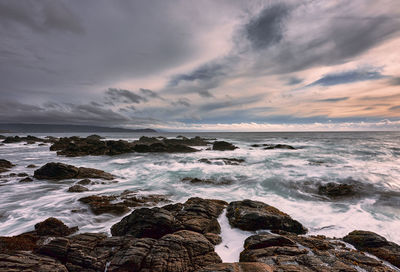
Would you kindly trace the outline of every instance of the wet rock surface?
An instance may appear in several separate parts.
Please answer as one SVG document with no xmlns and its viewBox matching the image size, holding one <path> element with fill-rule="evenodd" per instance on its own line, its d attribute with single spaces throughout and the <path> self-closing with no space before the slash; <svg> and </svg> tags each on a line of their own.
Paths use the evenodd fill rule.
<svg viewBox="0 0 400 272">
<path fill-rule="evenodd" d="M 292 234 L 284 233 L 286 234 L 261 234 L 249 237 L 245 240 L 244 250 L 240 255 L 240 262 L 261 262 L 269 265 L 275 271 L 319 271 L 323 272 L 334 271 L 396 271 L 387 266 L 381 261 L 371 257 L 367 256 L 361 252 L 350 249 L 343 242 L 327 238 L 323 236 L 299 236 Z"/>
<path fill-rule="evenodd" d="M 77 136 L 69 137 L 63 137 L 54 142 L 50 147 L 50 151 L 57 151 L 57 155 L 62 155 L 70 157 L 93 155 L 94 156 L 107 155 L 111 156 L 134 152 L 143 153 L 159 152 L 172 153 L 180 153 L 195 152 L 198 150 L 189 146 L 204 146 L 211 143 L 200 137 L 173 139 L 150 137 L 142 136 L 139 140 L 131 142 L 120 140 L 103 140 L 97 135 L 93 135 L 85 138 L 75 137 Z"/>
<path fill-rule="evenodd" d="M 71 179 L 77 179 L 94 178 L 101 179 L 110 180 L 114 179 L 114 176 L 104 171 L 92 168 L 78 167 L 71 165 L 60 163 L 51 162 L 46 164 L 40 168 L 34 171 L 34 177 L 38 179 L 56 180 Z"/>
<path fill-rule="evenodd" d="M 213 144 L 212 149 L 214 150 L 223 151 L 230 150 L 234 150 L 238 148 L 234 145 L 228 142 L 224 141 L 215 141 Z"/>
<path fill-rule="evenodd" d="M 352 245 L 356 248 L 360 250 L 365 251 L 374 255 L 400 268 L 400 245 L 388 241 L 383 237 L 375 233 L 367 231 L 356 230 L 356 231 L 351 232 L 343 238 L 344 241 Z"/>
<path fill-rule="evenodd" d="M 13 167 L 16 165 L 13 164 L 9 161 L 4 159 L 0 159 L 0 173 L 8 171 Z"/>
<path fill-rule="evenodd" d="M 51 217 L 40 223 L 35 224 L 35 230 L 37 235 L 42 236 L 67 236 L 74 233 L 78 231 L 78 227 L 73 227 L 71 228 L 67 226 L 61 221 L 53 217 Z"/>
<path fill-rule="evenodd" d="M 217 180 L 215 179 L 202 179 L 196 178 L 186 177 L 181 180 L 183 182 L 195 184 L 203 184 L 224 185 L 229 185 L 233 183 L 233 181 L 229 179 L 221 178 Z"/>
<path fill-rule="evenodd" d="M 118 195 L 93 195 L 85 197 L 79 199 L 79 201 L 88 205 L 93 213 L 97 215 L 107 213 L 117 215 L 122 215 L 128 213 L 132 207 L 148 206 L 152 206 L 156 205 L 160 203 L 168 203 L 169 201 L 167 197 L 162 195 L 140 195 L 135 192 L 129 191 L 125 191 Z"/>
<path fill-rule="evenodd" d="M 5 272 L 15 272 L 19 271 L 32 272 L 68 272 L 67 268 L 62 264 L 58 261 L 52 258 L 46 256 L 30 253 L 32 252 L 21 251 L 16 252 L 9 252 L 6 254 L 0 254 L 0 271 Z"/>
<path fill-rule="evenodd" d="M 132 235 L 138 238 L 146 237 L 153 238 L 159 238 L 167 234 L 182 230 L 189 230 L 204 234 L 209 233 L 220 234 L 220 226 L 217 220 L 218 216 L 221 214 L 227 203 L 223 201 L 197 198 L 191 198 L 183 204 L 172 204 L 161 207 L 151 208 L 143 208 L 134 210 L 131 214 L 125 217 L 118 223 L 112 226 L 111 230 L 112 236 L 125 235 Z"/>
<path fill-rule="evenodd" d="M 281 230 L 301 234 L 305 234 L 308 230 L 298 222 L 285 213 L 269 205 L 262 202 L 249 200 L 245 200 L 241 201 L 230 202 L 227 209 L 227 216 L 230 224 L 234 227 L 244 230 L 252 231 L 264 229 L 275 230 Z"/>
<path fill-rule="evenodd" d="M 251 147 L 261 147 L 265 150 L 279 149 L 283 149 L 294 150 L 297 148 L 292 147 L 294 146 L 283 144 L 252 144 Z"/>
<path fill-rule="evenodd" d="M 33 136 L 30 135 L 22 137 L 18 136 L 11 136 L 5 137 L 2 143 L 6 144 L 13 143 L 18 143 L 25 142 L 28 144 L 33 144 L 37 142 L 43 143 L 52 142 L 52 140 L 50 139 L 46 139 L 40 138 Z"/>
<path fill-rule="evenodd" d="M 237 263 L 223 263 L 210 265 L 198 271 L 199 272 L 273 272 L 272 268 L 268 265 L 263 263 L 253 262 L 241 262 Z"/>
<path fill-rule="evenodd" d="M 356 194 L 356 189 L 355 185 L 349 184 L 343 184 L 331 182 L 330 183 L 319 185 L 318 192 L 320 195 L 324 195 L 329 197 L 332 198 L 336 198 L 352 196 Z"/>
<path fill-rule="evenodd" d="M 82 192 L 89 191 L 89 189 L 81 185 L 77 184 L 78 185 L 74 185 L 70 187 L 69 187 L 67 191 L 70 192 L 78 192 L 78 193 Z"/>
<path fill-rule="evenodd" d="M 245 160 L 244 159 L 230 158 L 201 158 L 203 159 L 199 159 L 198 161 L 203 163 L 219 165 L 239 165 L 245 162 Z"/>
</svg>

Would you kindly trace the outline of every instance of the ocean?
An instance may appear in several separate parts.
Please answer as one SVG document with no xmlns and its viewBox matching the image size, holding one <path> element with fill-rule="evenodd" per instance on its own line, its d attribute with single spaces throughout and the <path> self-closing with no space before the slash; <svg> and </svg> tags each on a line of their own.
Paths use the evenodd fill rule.
<svg viewBox="0 0 400 272">
<path fill-rule="evenodd" d="M 109 139 L 137 140 L 140 136 L 163 136 L 171 138 L 181 135 L 188 137 L 198 136 L 228 141 L 240 147 L 233 151 L 212 151 L 202 147 L 200 152 L 179 154 L 133 153 L 116 156 L 90 156 L 69 158 L 60 156 L 49 150 L 49 146 L 27 145 L 21 143 L 0 145 L 0 157 L 16 164 L 12 172 L 25 172 L 32 176 L 34 169 L 26 168 L 29 164 L 41 166 L 48 162 L 61 162 L 74 165 L 101 169 L 117 176 L 118 183 L 89 185 L 90 192 L 70 193 L 66 191 L 73 181 L 36 181 L 29 183 L 19 183 L 20 177 L 15 177 L 7 182 L 0 180 L 0 236 L 10 236 L 33 230 L 34 224 L 50 217 L 56 217 L 70 226 L 79 226 L 80 232 L 105 232 L 109 234 L 111 226 L 123 217 L 105 214 L 96 216 L 90 213 L 86 205 L 78 201 L 80 197 L 96 194 L 113 194 L 128 190 L 136 190 L 144 194 L 165 194 L 174 202 L 183 202 L 192 197 L 213 198 L 228 201 L 249 199 L 262 201 L 279 209 L 288 214 L 308 228 L 310 234 L 342 237 L 354 229 L 373 231 L 400 245 L 399 229 L 400 225 L 400 132 L 308 132 L 286 133 L 153 133 L 149 134 L 119 133 L 97 133 Z M 226 218 L 223 214 L 219 219 L 222 229 L 223 242 L 215 248 L 223 261 L 237 261 L 245 239 L 252 233 L 231 228 Z M 356 185 L 357 194 L 351 197 L 343 197 L 332 199 L 319 195 L 317 187 L 330 182 Z M 218 158 L 222 157 L 244 159 L 245 163 L 238 165 L 208 164 L 197 161 L 203 158 Z M 182 182 L 184 177 L 229 180 L 231 184 L 194 184 Z M 276 149 L 266 151 L 261 147 L 250 147 L 254 144 L 289 144 L 297 150 Z M 51 134 L 56 137 L 77 135 L 86 136 L 90 134 Z M 47 135 L 37 133 L 33 136 L 43 137 Z M 73 209 L 87 212 L 72 213 Z"/>
</svg>

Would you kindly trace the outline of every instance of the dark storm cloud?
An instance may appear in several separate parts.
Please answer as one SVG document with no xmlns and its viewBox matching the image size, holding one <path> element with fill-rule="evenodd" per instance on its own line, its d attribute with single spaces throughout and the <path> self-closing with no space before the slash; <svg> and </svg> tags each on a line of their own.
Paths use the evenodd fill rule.
<svg viewBox="0 0 400 272">
<path fill-rule="evenodd" d="M 347 84 L 361 81 L 376 80 L 386 77 L 380 73 L 380 72 L 376 70 L 366 69 L 356 69 L 358 70 L 344 71 L 346 72 L 333 73 L 327 74 L 307 86 L 307 87 L 319 85 L 324 86 L 330 86 L 343 84 Z"/>
<path fill-rule="evenodd" d="M 178 99 L 178 100 L 171 103 L 171 104 L 175 106 L 179 106 L 190 107 L 191 106 L 190 101 L 189 99 L 182 98 Z"/>
<path fill-rule="evenodd" d="M 245 35 L 255 49 L 264 49 L 281 41 L 283 37 L 284 27 L 284 20 L 289 14 L 289 9 L 286 5 L 281 3 L 277 3 L 266 8 L 257 16 L 251 20 L 245 27 Z"/>
<path fill-rule="evenodd" d="M 43 32 L 51 30 L 60 31 L 67 31 L 78 34 L 84 33 L 84 29 L 80 22 L 80 18 L 69 9 L 63 2 L 57 1 L 43 1 L 40 3 L 35 3 L 34 1 L 22 0 L 18 1 L 10 0 L 4 0 L 0 2 L 0 24 L 2 24 L 6 27 L 11 27 L 12 23 L 16 23 L 20 25 L 33 30 L 34 31 Z M 43 4 L 43 6 L 39 5 Z"/>
<path fill-rule="evenodd" d="M 142 94 L 147 97 L 154 98 L 158 98 L 162 100 L 164 99 L 160 96 L 160 95 L 153 91 L 149 89 L 145 89 L 141 88 L 139 89 Z"/>
<path fill-rule="evenodd" d="M 111 88 L 110 88 L 105 92 L 106 96 L 106 100 L 110 100 L 115 102 L 128 103 L 138 103 L 145 102 L 148 100 L 147 99 L 139 95 L 138 95 L 131 91 L 123 89 Z"/>
<path fill-rule="evenodd" d="M 349 97 L 341 97 L 337 98 L 332 98 L 317 100 L 319 102 L 335 102 L 344 101 L 349 99 Z"/>
<path fill-rule="evenodd" d="M 178 85 L 181 81 L 191 81 L 189 82 L 198 81 L 206 81 L 225 74 L 224 71 L 224 67 L 223 63 L 218 62 L 214 62 L 212 63 L 208 63 L 201 66 L 189 73 L 185 74 L 180 74 L 173 77 L 170 81 L 168 85 L 171 87 Z"/>
</svg>

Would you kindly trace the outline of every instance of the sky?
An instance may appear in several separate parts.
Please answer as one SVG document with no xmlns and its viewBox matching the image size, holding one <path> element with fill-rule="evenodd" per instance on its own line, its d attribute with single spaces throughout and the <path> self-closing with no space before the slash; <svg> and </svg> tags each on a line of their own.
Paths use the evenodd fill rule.
<svg viewBox="0 0 400 272">
<path fill-rule="evenodd" d="M 400 0 L 293 0 L 271 1 L 233 0 L 203 1 L 181 0 L 112 1 L 104 0 L 69 1 L 56 0 L 0 0 L 0 123 L 79 124 L 134 128 L 146 127 L 174 131 L 315 131 L 334 130 L 400 130 Z"/>
</svg>

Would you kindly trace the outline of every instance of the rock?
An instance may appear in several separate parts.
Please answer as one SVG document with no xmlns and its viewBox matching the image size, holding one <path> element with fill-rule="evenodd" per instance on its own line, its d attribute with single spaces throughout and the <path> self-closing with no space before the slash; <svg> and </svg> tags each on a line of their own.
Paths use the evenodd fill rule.
<svg viewBox="0 0 400 272">
<path fill-rule="evenodd" d="M 239 147 L 237 147 L 232 144 L 225 141 L 216 141 L 213 143 L 212 150 L 226 151 L 224 150 L 234 150 Z"/>
<path fill-rule="evenodd" d="M 8 169 L 10 169 L 16 165 L 13 164 L 9 161 L 4 159 L 0 159 L 0 173 L 5 172 L 10 170 Z"/>
<path fill-rule="evenodd" d="M 101 179 L 110 180 L 114 178 L 114 176 L 108 173 L 101 170 L 90 168 L 86 168 L 82 167 L 78 168 L 74 166 L 61 163 L 56 163 L 52 162 L 46 164 L 34 172 L 34 177 L 38 179 L 57 180 L 70 179 L 77 178 L 75 179 L 82 178 L 96 178 Z"/>
<path fill-rule="evenodd" d="M 210 159 L 204 158 L 200 159 L 198 161 L 203 163 L 221 165 L 239 165 L 245 162 L 245 160 L 244 159 L 230 158 L 212 158 Z"/>
<path fill-rule="evenodd" d="M 39 238 L 35 233 L 27 233 L 19 235 L 10 237 L 0 237 L 0 253 L 7 253 L 11 251 L 22 250 L 26 251 L 30 251 L 34 249 Z"/>
<path fill-rule="evenodd" d="M 70 228 L 67 226 L 61 221 L 55 218 L 51 217 L 40 223 L 35 224 L 35 230 L 38 236 L 67 236 L 74 233 L 78 231 L 78 227 L 74 227 Z"/>
<path fill-rule="evenodd" d="M 392 242 L 387 241 L 385 238 L 375 233 L 367 231 L 356 230 L 351 232 L 343 238 L 344 241 L 352 245 L 359 250 L 365 251 L 378 257 L 400 268 L 400 246 Z"/>
<path fill-rule="evenodd" d="M 233 183 L 233 181 L 232 180 L 224 179 L 223 178 L 219 180 L 207 179 L 203 179 L 186 177 L 181 180 L 183 182 L 188 182 L 194 184 L 205 184 L 222 185 L 229 185 Z"/>
<path fill-rule="evenodd" d="M 97 215 L 101 214 L 108 213 L 116 215 L 122 215 L 130 211 L 130 207 L 149 206 L 153 206 L 159 203 L 164 202 L 170 202 L 165 196 L 161 195 L 139 195 L 134 192 L 126 191 L 118 195 L 95 195 L 84 197 L 78 200 L 81 202 L 89 205 L 93 213 Z"/>
<path fill-rule="evenodd" d="M 244 249 L 240 255 L 240 262 L 259 262 L 267 264 L 271 267 L 272 271 L 319 271 L 323 272 L 336 271 L 350 271 L 354 272 L 361 271 L 395 271 L 377 259 L 366 256 L 360 252 L 352 250 L 342 243 L 336 240 L 331 240 L 323 236 L 300 236 L 293 234 L 287 233 L 282 235 L 264 234 L 253 235 L 246 239 Z"/>
<path fill-rule="evenodd" d="M 144 237 L 159 238 L 167 234 L 182 230 L 189 230 L 204 234 L 207 233 L 220 233 L 220 226 L 217 219 L 226 205 L 226 202 L 215 200 L 196 198 L 191 198 L 183 204 L 180 203 L 167 205 L 161 208 L 157 207 L 152 209 L 144 208 L 134 210 L 131 214 L 125 217 L 118 223 L 112 226 L 111 230 L 112 236 L 125 235 L 132 235 L 139 238 Z"/>
<path fill-rule="evenodd" d="M 67 268 L 62 264 L 60 262 L 46 256 L 38 255 L 25 251 L 21 251 L 17 252 L 8 252 L 4 254 L 0 254 L 0 271 L 5 272 L 15 272 L 19 271 L 34 272 L 68 272 Z"/>
<path fill-rule="evenodd" d="M 33 178 L 27 177 L 22 179 L 18 182 L 22 183 L 26 183 L 31 182 L 34 180 L 32 179 Z"/>
<path fill-rule="evenodd" d="M 20 177 L 26 177 L 29 175 L 26 173 L 18 173 L 17 176 Z"/>
<path fill-rule="evenodd" d="M 210 265 L 198 271 L 199 272 L 273 272 L 274 270 L 268 265 L 263 263 L 255 262 L 241 262 L 237 263 L 223 263 Z"/>
<path fill-rule="evenodd" d="M 331 182 L 324 185 L 320 185 L 318 188 L 318 192 L 320 195 L 324 195 L 333 198 L 352 196 L 356 194 L 355 187 L 354 185 L 348 184 L 342 184 Z"/>
<path fill-rule="evenodd" d="M 105 138 L 98 135 L 94 134 L 92 135 L 90 135 L 85 138 L 88 140 L 100 140 Z"/>
<path fill-rule="evenodd" d="M 218 235 L 214 233 L 205 233 L 204 235 L 213 245 L 217 245 L 221 243 L 222 242 L 222 238 Z"/>
<path fill-rule="evenodd" d="M 29 165 L 25 167 L 27 168 L 37 168 L 37 166 L 33 164 L 29 164 Z"/>
<path fill-rule="evenodd" d="M 157 240 L 148 238 L 133 238 L 132 236 L 108 237 L 104 235 L 87 233 L 65 238 L 57 238 L 44 245 L 38 249 L 39 253 L 52 257 L 66 264 L 70 272 L 81 271 L 106 271 L 110 272 L 123 271 L 135 271 L 148 272 L 152 271 L 169 272 L 186 272 L 197 271 L 205 266 L 221 262 L 221 260 L 214 251 L 214 247 L 203 235 L 189 231 L 181 231 L 166 235 Z"/>
<path fill-rule="evenodd" d="M 229 221 L 232 226 L 244 230 L 253 231 L 263 229 L 278 230 L 282 230 L 299 234 L 305 234 L 308 230 L 297 221 L 292 219 L 290 216 L 271 206 L 259 201 L 244 200 L 242 201 L 237 201 L 229 203 L 227 210 L 227 216 Z"/>
<path fill-rule="evenodd" d="M 134 145 L 133 149 L 135 152 L 142 153 L 160 152 L 167 153 L 187 153 L 200 151 L 196 149 L 185 145 L 179 144 L 166 144 L 162 142 L 157 142 L 148 145 L 139 143 Z"/>
<path fill-rule="evenodd" d="M 9 136 L 4 139 L 2 143 L 8 144 L 9 143 L 16 143 L 25 142 L 28 144 L 32 144 L 36 142 L 49 142 L 49 140 L 48 139 L 44 139 L 29 135 L 25 137 L 15 136 Z"/>
<path fill-rule="evenodd" d="M 74 185 L 70 187 L 69 186 L 68 192 L 82 192 L 89 191 L 89 189 L 83 186 L 78 184 L 79 185 Z"/>
<path fill-rule="evenodd" d="M 284 144 L 278 144 L 274 145 L 264 144 L 263 147 L 264 145 L 264 150 L 279 149 L 283 149 L 294 150 L 297 149 L 292 146 Z"/>
<path fill-rule="evenodd" d="M 77 184 L 82 185 L 87 185 L 91 184 L 92 181 L 89 179 L 83 179 L 79 181 L 78 180 Z"/>
</svg>

